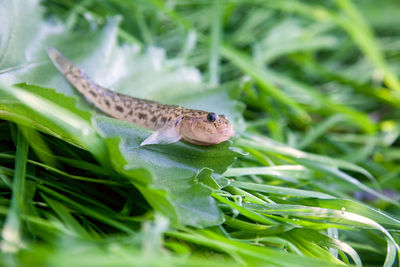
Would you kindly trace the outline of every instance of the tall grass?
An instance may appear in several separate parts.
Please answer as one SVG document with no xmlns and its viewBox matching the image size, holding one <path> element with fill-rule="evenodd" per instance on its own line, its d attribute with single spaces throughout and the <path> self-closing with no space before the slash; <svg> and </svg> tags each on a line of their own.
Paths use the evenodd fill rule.
<svg viewBox="0 0 400 267">
<path fill-rule="evenodd" d="M 39 5 L 34 1 L 15 0 L 1 4 L 8 12 L 0 32 L 0 144 L 0 171 L 1 263 L 6 266 L 131 266 L 267 266 L 338 266 L 343 265 L 390 266 L 399 265 L 399 160 L 400 52 L 400 18 L 400 4 L 395 1 L 276 1 L 221 0 L 211 1 L 144 1 L 94 1 L 46 0 Z M 44 53 L 46 44 L 57 47 L 84 67 L 94 79 L 120 92 L 159 101 L 226 113 L 235 126 L 236 134 L 232 141 L 213 147 L 200 147 L 184 143 L 145 147 L 138 145 L 150 133 L 141 128 L 107 118 L 93 110 L 54 69 Z M 24 4 L 32 10 L 32 17 L 25 16 Z"/>
</svg>

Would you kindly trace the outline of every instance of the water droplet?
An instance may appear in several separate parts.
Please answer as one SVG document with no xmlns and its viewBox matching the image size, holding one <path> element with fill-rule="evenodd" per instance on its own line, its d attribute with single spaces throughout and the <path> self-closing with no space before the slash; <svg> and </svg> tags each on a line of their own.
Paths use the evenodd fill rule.
<svg viewBox="0 0 400 267">
<path fill-rule="evenodd" d="M 346 208 L 344 207 L 341 208 L 342 213 L 343 215 L 346 210 Z"/>
</svg>

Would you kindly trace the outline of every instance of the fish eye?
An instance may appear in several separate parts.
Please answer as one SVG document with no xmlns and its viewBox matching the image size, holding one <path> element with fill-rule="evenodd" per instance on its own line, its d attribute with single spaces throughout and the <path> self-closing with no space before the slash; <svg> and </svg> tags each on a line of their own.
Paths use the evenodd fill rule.
<svg viewBox="0 0 400 267">
<path fill-rule="evenodd" d="M 213 122 L 217 119 L 217 115 L 215 113 L 211 112 L 207 115 L 207 119 L 209 122 Z"/>
</svg>

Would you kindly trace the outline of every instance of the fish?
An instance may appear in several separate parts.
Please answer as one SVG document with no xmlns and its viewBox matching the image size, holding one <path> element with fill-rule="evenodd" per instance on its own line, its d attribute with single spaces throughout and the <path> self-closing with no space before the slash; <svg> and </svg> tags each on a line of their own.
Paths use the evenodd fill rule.
<svg viewBox="0 0 400 267">
<path fill-rule="evenodd" d="M 129 96 L 112 91 L 101 86 L 94 82 L 81 68 L 76 65 L 56 49 L 52 47 L 46 47 L 47 54 L 55 66 L 64 77 L 90 102 L 96 107 L 109 116 L 155 131 L 141 143 L 141 146 L 153 144 L 169 144 L 177 142 L 181 140 L 197 145 L 206 146 L 218 144 L 228 140 L 234 135 L 234 130 L 233 126 L 225 115 L 199 110 L 186 108 L 182 106 L 163 104 L 153 101 Z"/>
</svg>

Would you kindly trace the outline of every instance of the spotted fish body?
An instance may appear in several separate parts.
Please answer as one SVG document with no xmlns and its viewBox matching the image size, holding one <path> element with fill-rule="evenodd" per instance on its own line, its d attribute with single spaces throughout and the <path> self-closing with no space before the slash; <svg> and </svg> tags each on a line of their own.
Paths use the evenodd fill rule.
<svg viewBox="0 0 400 267">
<path fill-rule="evenodd" d="M 199 145 L 210 145 L 219 143 L 228 140 L 233 134 L 233 127 L 223 115 L 218 116 L 215 113 L 185 108 L 181 106 L 161 104 L 157 102 L 128 96 L 114 92 L 100 86 L 94 82 L 85 74 L 83 70 L 74 64 L 54 48 L 49 47 L 47 50 L 48 55 L 56 67 L 73 86 L 83 95 L 98 108 L 107 114 L 115 118 L 122 120 L 147 128 L 156 132 L 143 142 L 142 145 L 175 142 L 181 139 Z"/>
</svg>

